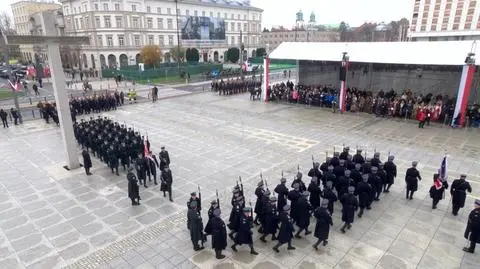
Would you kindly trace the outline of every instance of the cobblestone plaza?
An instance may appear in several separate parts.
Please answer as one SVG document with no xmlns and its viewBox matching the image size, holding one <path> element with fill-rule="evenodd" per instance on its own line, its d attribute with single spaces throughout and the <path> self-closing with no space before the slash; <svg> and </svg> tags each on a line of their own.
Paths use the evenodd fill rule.
<svg viewBox="0 0 480 269">
<path fill-rule="evenodd" d="M 116 111 L 102 114 L 133 127 L 149 137 L 154 152 L 158 154 L 163 144 L 169 152 L 172 162 L 174 204 L 170 203 L 153 184 L 147 189 L 141 188 L 142 205 L 133 208 L 127 196 L 127 183 L 124 172 L 115 177 L 106 166 L 93 157 L 93 176 L 87 177 L 82 169 L 71 171 L 63 169 L 64 155 L 60 132 L 57 128 L 39 121 L 26 122 L 23 126 L 0 130 L 0 157 L 2 166 L 0 172 L 0 268 L 77 268 L 81 269 L 96 268 L 255 268 L 259 269 L 292 268 L 310 269 L 317 268 L 436 268 L 479 268 L 480 254 L 463 253 L 462 248 L 468 242 L 462 237 L 474 197 L 480 197 L 480 138 L 478 130 L 466 130 L 435 126 L 418 129 L 414 122 L 389 120 L 368 115 L 336 114 L 317 108 L 271 103 L 250 102 L 247 95 L 223 97 L 204 92 L 160 101 L 123 107 Z M 243 180 L 247 200 L 256 201 L 253 193 L 261 171 L 271 189 L 279 182 L 282 169 L 290 184 L 299 166 L 305 177 L 312 164 L 312 156 L 321 163 L 335 149 L 340 151 L 343 144 L 362 148 L 371 158 L 376 149 L 384 162 L 389 152 L 395 156 L 399 175 L 390 193 L 383 195 L 361 219 L 356 219 L 351 230 L 340 234 L 340 204 L 335 204 L 334 223 L 328 245 L 315 251 L 311 245 L 317 240 L 311 236 L 292 240 L 296 250 L 288 251 L 284 248 L 277 254 L 272 249 L 272 242 L 262 243 L 254 232 L 255 248 L 261 254 L 254 256 L 243 246 L 234 254 L 228 247 L 225 260 L 216 260 L 208 242 L 202 252 L 193 251 L 186 225 L 186 202 L 190 193 L 200 186 L 202 191 L 204 224 L 208 205 L 218 189 L 224 219 L 229 217 L 231 190 L 240 175 Z M 449 192 L 436 210 L 432 210 L 428 190 L 431 186 L 433 173 L 438 169 L 445 151 L 450 156 L 448 169 L 450 181 L 461 173 L 466 173 L 474 191 L 467 199 L 466 207 L 456 217 L 452 217 Z M 419 161 L 419 169 L 423 179 L 413 200 L 405 200 L 403 176 L 413 159 Z"/>
</svg>

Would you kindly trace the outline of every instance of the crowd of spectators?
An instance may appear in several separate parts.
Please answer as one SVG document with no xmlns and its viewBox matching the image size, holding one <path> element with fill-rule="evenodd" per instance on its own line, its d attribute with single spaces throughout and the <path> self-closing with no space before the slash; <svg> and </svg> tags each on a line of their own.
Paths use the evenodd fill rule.
<svg viewBox="0 0 480 269">
<path fill-rule="evenodd" d="M 393 117 L 418 120 L 421 111 L 427 116 L 425 121 L 428 126 L 432 122 L 437 122 L 445 124 L 451 123 L 456 101 L 455 98 L 447 95 L 435 95 L 431 93 L 426 94 L 416 93 L 409 89 L 398 91 L 392 89 L 388 91 L 381 90 L 377 92 L 355 88 L 347 88 L 346 101 L 346 111 L 351 112 L 362 112 L 376 115 L 378 117 Z M 336 109 L 338 106 L 337 104 L 339 89 L 331 85 L 296 85 L 288 80 L 286 83 L 276 84 L 269 87 L 269 100 L 279 102 L 295 103 Z M 479 127 L 480 123 L 480 108 L 478 103 L 467 107 L 465 124 L 469 127 Z"/>
</svg>

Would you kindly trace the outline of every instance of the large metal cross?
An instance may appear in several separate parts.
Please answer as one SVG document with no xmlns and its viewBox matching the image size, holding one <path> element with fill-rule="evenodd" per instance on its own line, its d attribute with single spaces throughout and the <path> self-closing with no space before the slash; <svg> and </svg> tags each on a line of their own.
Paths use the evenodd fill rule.
<svg viewBox="0 0 480 269">
<path fill-rule="evenodd" d="M 75 169 L 80 167 L 77 152 L 76 143 L 74 135 L 73 127 L 67 92 L 65 88 L 65 74 L 64 74 L 61 60 L 59 46 L 62 45 L 87 45 L 91 43 L 89 37 L 83 36 L 79 37 L 75 36 L 38 36 L 30 35 L 26 36 L 16 35 L 7 35 L 6 38 L 9 45 L 46 45 L 48 50 L 48 60 L 51 73 L 57 111 L 58 113 L 67 160 L 67 169 Z M 49 27 L 45 30 L 52 32 L 46 34 L 56 34 L 53 32 L 55 28 Z"/>
</svg>

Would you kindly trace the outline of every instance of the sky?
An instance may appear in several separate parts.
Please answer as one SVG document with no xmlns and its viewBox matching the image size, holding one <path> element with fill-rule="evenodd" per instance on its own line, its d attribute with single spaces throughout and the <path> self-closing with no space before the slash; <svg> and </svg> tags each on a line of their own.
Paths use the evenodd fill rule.
<svg viewBox="0 0 480 269">
<path fill-rule="evenodd" d="M 399 20 L 404 17 L 410 20 L 413 7 L 414 0 L 293 0 L 251 0 L 251 4 L 264 10 L 262 17 L 263 27 L 270 28 L 274 26 L 282 25 L 289 28 L 295 24 L 295 14 L 301 9 L 304 14 L 304 20 L 307 22 L 312 11 L 315 13 L 318 24 L 338 24 L 343 20 L 351 26 L 358 26 L 366 22 L 389 22 L 393 20 Z M 0 11 L 8 11 L 11 15 L 11 9 L 10 4 L 16 0 L 0 0 Z"/>
</svg>

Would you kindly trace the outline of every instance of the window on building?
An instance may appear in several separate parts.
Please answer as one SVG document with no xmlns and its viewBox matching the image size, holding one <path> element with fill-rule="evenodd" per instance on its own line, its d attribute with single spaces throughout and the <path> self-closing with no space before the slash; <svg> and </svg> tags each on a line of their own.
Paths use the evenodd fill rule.
<svg viewBox="0 0 480 269">
<path fill-rule="evenodd" d="M 109 9 L 108 3 L 104 3 L 103 5 L 103 9 L 104 11 L 108 11 Z"/>
<path fill-rule="evenodd" d="M 152 7 L 148 6 L 147 5 L 146 10 L 149 14 L 151 12 L 151 8 Z"/>
<path fill-rule="evenodd" d="M 237 14 L 237 20 L 240 20 L 241 16 L 240 14 Z"/>
<path fill-rule="evenodd" d="M 231 44 L 234 45 L 235 43 L 235 38 L 233 35 L 231 38 Z"/>
<path fill-rule="evenodd" d="M 206 16 L 206 12 L 204 11 L 202 11 L 202 16 L 205 17 Z"/>
<path fill-rule="evenodd" d="M 148 38 L 148 44 L 150 45 L 154 45 L 154 36 L 153 35 L 149 35 Z"/>
<path fill-rule="evenodd" d="M 115 8 L 114 6 L 115 10 L 115 11 L 119 11 L 120 9 L 120 4 L 119 3 L 115 3 Z"/>
<path fill-rule="evenodd" d="M 244 23 L 243 26 L 243 31 L 245 32 L 249 31 L 247 29 L 247 23 Z"/>
<path fill-rule="evenodd" d="M 171 8 L 167 8 L 167 14 L 170 15 L 171 15 Z"/>
<path fill-rule="evenodd" d="M 232 22 L 231 25 L 230 29 L 231 28 L 230 30 L 233 31 L 235 31 L 235 23 Z"/>
<path fill-rule="evenodd" d="M 237 27 L 238 31 L 241 31 L 241 23 L 237 23 Z"/>
<path fill-rule="evenodd" d="M 198 15 L 198 11 L 196 10 L 194 10 L 194 16 L 197 17 Z"/>
<path fill-rule="evenodd" d="M 132 17 L 132 28 L 140 28 L 139 21 L 138 17 L 134 17 L 133 19 Z"/>
<path fill-rule="evenodd" d="M 189 16 L 189 10 L 187 8 L 185 12 L 186 16 Z"/>
<path fill-rule="evenodd" d="M 213 18 L 213 12 L 210 12 L 210 17 Z"/>
<path fill-rule="evenodd" d="M 161 14 L 161 8 L 159 7 L 157 7 L 157 13 L 160 14 Z"/>
<path fill-rule="evenodd" d="M 165 42 L 164 37 L 165 36 L 161 35 L 159 37 L 158 35 L 159 41 L 159 45 L 161 46 L 165 45 Z"/>
<path fill-rule="evenodd" d="M 181 13 L 180 9 L 176 9 L 176 14 L 181 15 Z"/>
<path fill-rule="evenodd" d="M 234 14 L 232 12 L 231 17 L 232 21 L 234 18 Z"/>
<path fill-rule="evenodd" d="M 244 13 L 243 20 L 247 20 L 247 15 L 245 14 Z"/>
<path fill-rule="evenodd" d="M 147 25 L 148 29 L 152 29 L 153 27 L 153 19 L 151 18 L 147 18 Z"/>
<path fill-rule="evenodd" d="M 98 4 L 94 4 L 94 8 L 96 12 L 97 11 L 99 10 Z"/>
<path fill-rule="evenodd" d="M 85 18 L 85 27 L 88 29 L 91 27 L 89 22 L 89 18 L 87 15 Z"/>
<path fill-rule="evenodd" d="M 167 19 L 167 27 L 169 30 L 173 29 L 173 23 L 172 19 Z"/>
<path fill-rule="evenodd" d="M 106 37 L 107 41 L 107 46 L 111 47 L 112 45 L 113 47 L 113 37 L 109 35 L 109 36 Z"/>
<path fill-rule="evenodd" d="M 159 29 L 163 29 L 164 27 L 163 22 L 163 18 L 157 18 L 157 28 Z"/>
<path fill-rule="evenodd" d="M 75 28 L 78 29 L 79 29 L 79 23 L 78 19 L 75 19 Z"/>
<path fill-rule="evenodd" d="M 118 40 L 119 46 L 123 46 L 121 47 L 125 46 L 125 39 L 124 35 L 118 35 Z"/>
<path fill-rule="evenodd" d="M 174 44 L 173 37 L 173 35 L 169 35 L 168 38 L 168 45 L 170 45 L 170 46 Z"/>
<path fill-rule="evenodd" d="M 123 18 L 121 16 L 117 16 L 116 18 L 115 16 L 116 23 L 116 27 L 119 28 L 123 28 Z"/>
<path fill-rule="evenodd" d="M 134 35 L 134 45 L 138 47 L 141 46 L 140 37 L 140 35 Z"/>
<path fill-rule="evenodd" d="M 72 24 L 71 19 L 67 19 L 67 28 L 68 30 L 72 30 Z"/>
<path fill-rule="evenodd" d="M 103 39 L 102 35 L 98 35 L 97 38 L 97 45 L 99 46 L 103 46 Z"/>
<path fill-rule="evenodd" d="M 105 28 L 111 28 L 111 20 L 110 16 L 105 16 L 104 19 Z"/>
<path fill-rule="evenodd" d="M 254 20 L 256 20 L 256 15 L 254 13 L 252 16 L 253 21 Z"/>
<path fill-rule="evenodd" d="M 76 8 L 74 8 L 74 14 L 76 14 Z"/>
<path fill-rule="evenodd" d="M 87 12 L 87 5 L 85 4 L 83 5 L 84 11 L 85 12 Z"/>
<path fill-rule="evenodd" d="M 136 11 L 136 5 L 132 5 L 132 7 L 131 5 L 132 11 Z"/>
<path fill-rule="evenodd" d="M 85 27 L 84 23 L 84 19 L 82 18 L 80 18 L 80 29 L 84 29 Z"/>
</svg>

